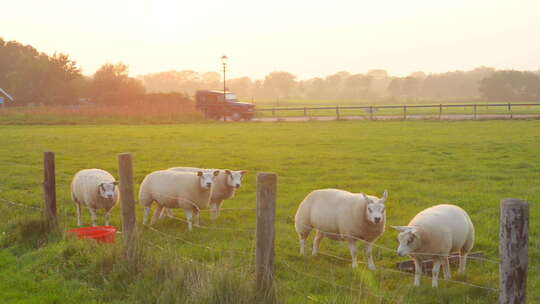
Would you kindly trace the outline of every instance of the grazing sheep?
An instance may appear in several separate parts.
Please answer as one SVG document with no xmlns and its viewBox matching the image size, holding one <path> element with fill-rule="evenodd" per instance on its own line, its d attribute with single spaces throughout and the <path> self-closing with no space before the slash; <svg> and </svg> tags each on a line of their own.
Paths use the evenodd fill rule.
<svg viewBox="0 0 540 304">
<path fill-rule="evenodd" d="M 382 199 L 362 193 L 351 193 L 343 190 L 333 189 L 314 190 L 303 200 L 298 209 L 295 218 L 295 227 L 300 239 L 300 253 L 304 254 L 305 241 L 313 228 L 317 231 L 313 243 L 313 256 L 318 254 L 320 242 L 324 237 L 336 240 L 348 241 L 352 259 L 352 268 L 357 267 L 356 249 L 356 241 L 360 239 L 366 242 L 366 255 L 368 259 L 368 267 L 371 271 L 376 269 L 372 256 L 372 243 L 384 232 L 385 220 L 385 203 L 388 197 L 388 193 L 385 189 Z"/>
<path fill-rule="evenodd" d="M 169 170 L 184 172 L 211 171 L 219 170 L 221 173 L 217 178 L 215 182 L 210 201 L 210 205 L 212 209 L 212 220 L 216 220 L 219 215 L 220 208 L 224 200 L 229 199 L 233 197 L 237 189 L 241 188 L 242 180 L 243 176 L 248 172 L 244 170 L 238 171 L 233 171 L 226 169 L 204 169 L 188 167 L 175 167 L 173 168 L 169 168 Z"/>
<path fill-rule="evenodd" d="M 81 213 L 81 204 L 83 204 L 89 208 L 91 214 L 93 227 L 97 225 L 97 209 L 105 209 L 105 225 L 109 225 L 110 213 L 111 210 L 117 202 L 119 197 L 119 193 L 117 187 L 116 187 L 118 183 L 112 175 L 106 171 L 99 169 L 86 169 L 78 171 L 73 178 L 71 185 L 71 193 L 72 199 L 75 203 L 77 208 L 77 220 L 78 226 L 82 226 Z"/>
<path fill-rule="evenodd" d="M 188 228 L 191 232 L 193 223 L 193 217 L 195 217 L 195 224 L 198 225 L 198 216 L 200 210 L 208 207 L 209 202 L 216 177 L 219 175 L 219 171 L 207 172 L 200 171 L 196 172 L 181 172 L 169 170 L 163 170 L 150 173 L 144 179 L 141 184 L 139 194 L 139 203 L 145 207 L 144 219 L 142 223 L 146 224 L 151 210 L 151 205 L 153 201 L 157 201 L 158 207 L 150 223 L 154 225 L 164 208 L 181 208 L 185 211 L 188 222 Z"/>
<path fill-rule="evenodd" d="M 433 259 L 432 280 L 432 287 L 438 287 L 438 273 L 442 263 L 445 279 L 451 279 L 448 257 L 449 254 L 459 252 L 460 254 L 459 267 L 459 274 L 465 273 L 466 258 L 473 246 L 475 237 L 474 227 L 469 216 L 464 210 L 459 207 L 454 205 L 442 204 L 423 210 L 414 217 L 407 226 L 391 226 L 401 232 L 398 237 L 400 244 L 397 252 L 399 256 L 409 255 L 413 258 L 415 265 L 415 274 L 414 285 L 419 287 L 422 270 L 422 261 L 428 259 Z"/>
</svg>

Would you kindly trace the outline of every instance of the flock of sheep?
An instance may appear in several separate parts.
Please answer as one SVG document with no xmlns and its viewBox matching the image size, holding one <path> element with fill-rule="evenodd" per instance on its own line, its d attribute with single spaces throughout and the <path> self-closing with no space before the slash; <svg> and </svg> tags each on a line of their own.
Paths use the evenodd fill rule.
<svg viewBox="0 0 540 304">
<path fill-rule="evenodd" d="M 385 229 L 386 213 L 385 205 L 389 193 L 385 190 L 382 198 L 364 194 L 335 189 L 314 190 L 302 201 L 295 215 L 295 227 L 300 239 L 300 253 L 304 254 L 306 241 L 312 229 L 316 231 L 313 243 L 312 255 L 317 255 L 321 241 L 324 237 L 348 242 L 352 260 L 352 267 L 357 267 L 357 250 L 356 241 L 360 240 L 366 243 L 365 249 L 369 270 L 375 270 L 372 254 L 373 243 L 381 236 Z M 177 167 L 150 173 L 142 181 L 139 193 L 139 203 L 145 208 L 143 224 L 147 224 L 150 215 L 152 202 L 156 202 L 158 206 L 151 221 L 151 225 L 164 215 L 171 215 L 171 208 L 183 208 L 187 218 L 189 231 L 193 230 L 193 224 L 198 225 L 200 210 L 212 208 L 212 219 L 218 218 L 220 208 L 224 200 L 232 198 L 241 184 L 246 171 L 234 171 L 226 169 L 205 169 L 186 167 Z M 474 227 L 468 214 L 458 206 L 444 204 L 431 207 L 420 212 L 405 226 L 391 226 L 399 231 L 397 254 L 401 256 L 409 255 L 413 258 L 415 265 L 415 274 L 414 285 L 419 286 L 422 272 L 422 260 L 433 259 L 432 286 L 437 288 L 439 271 L 442 264 L 445 279 L 450 279 L 449 254 L 460 253 L 459 273 L 464 273 L 467 256 L 474 245 Z M 78 225 L 81 226 L 81 205 L 88 207 L 91 213 L 93 226 L 97 224 L 96 209 L 105 209 L 105 225 L 109 225 L 110 211 L 117 202 L 119 195 L 117 182 L 111 174 L 101 169 L 87 169 L 79 171 L 74 177 L 71 186 L 72 198 L 77 207 Z"/>
</svg>

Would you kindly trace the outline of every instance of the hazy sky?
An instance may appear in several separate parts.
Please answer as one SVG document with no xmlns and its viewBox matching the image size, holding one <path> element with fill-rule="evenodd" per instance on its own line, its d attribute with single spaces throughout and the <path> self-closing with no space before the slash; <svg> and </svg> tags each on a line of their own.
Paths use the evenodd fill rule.
<svg viewBox="0 0 540 304">
<path fill-rule="evenodd" d="M 482 65 L 505 69 L 540 70 L 540 1 L 476 1 L 472 0 L 388 1 L 306 1 L 302 0 L 244 1 L 226 0 L 216 1 L 110 0 L 5 0 L 0 15 L 0 37 L 31 45 L 46 53 L 61 52 L 69 54 L 82 68 L 84 74 L 91 74 L 104 63 L 121 61 L 129 65 L 131 75 L 172 70 L 220 71 L 220 55 L 225 54 L 230 57 L 230 77 L 248 76 L 259 78 L 274 70 L 285 70 L 293 73 L 301 79 L 327 75 L 344 70 L 354 73 L 361 73 L 374 68 L 382 68 L 394 75 L 406 75 L 414 71 L 441 72 L 460 69 L 467 70 Z"/>
</svg>

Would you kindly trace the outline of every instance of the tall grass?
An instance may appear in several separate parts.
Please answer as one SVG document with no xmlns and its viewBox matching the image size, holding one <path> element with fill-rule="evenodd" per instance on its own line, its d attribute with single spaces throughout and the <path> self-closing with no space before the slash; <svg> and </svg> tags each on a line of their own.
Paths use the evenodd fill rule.
<svg viewBox="0 0 540 304">
<path fill-rule="evenodd" d="M 12 107 L 4 108 L 0 108 L 0 124 L 104 124 L 108 123 L 121 124 L 169 123 L 182 123 L 202 121 L 203 115 L 196 111 L 192 104 L 152 103 L 136 103 L 128 105 L 63 106 Z"/>
<path fill-rule="evenodd" d="M 97 300 L 106 302 L 147 303 L 180 303 L 193 304 L 197 303 L 222 304 L 274 303 L 277 301 L 271 296 L 262 298 L 254 291 L 252 270 L 247 267 L 231 268 L 226 258 L 210 263 L 199 263 L 181 256 L 167 244 L 153 244 L 140 238 L 133 245 L 129 255 L 121 239 L 114 244 L 100 244 L 92 240 L 80 240 L 48 225 L 46 221 L 39 217 L 31 216 L 11 222 L 7 236 L 1 239 L 0 248 L 7 248 L 19 256 L 33 256 L 32 272 L 40 273 L 57 272 L 68 281 L 78 281 L 90 286 L 95 290 L 99 290 Z M 39 248 L 39 254 L 34 250 Z"/>
</svg>

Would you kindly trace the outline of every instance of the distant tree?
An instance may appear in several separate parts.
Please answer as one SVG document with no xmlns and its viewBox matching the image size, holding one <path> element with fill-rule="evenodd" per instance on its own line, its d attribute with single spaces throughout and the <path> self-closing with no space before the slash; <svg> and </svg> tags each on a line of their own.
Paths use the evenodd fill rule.
<svg viewBox="0 0 540 304">
<path fill-rule="evenodd" d="M 292 74 L 287 72 L 276 71 L 271 73 L 266 76 L 263 84 L 265 91 L 269 93 L 271 98 L 272 97 L 287 98 L 291 96 L 291 92 L 292 92 L 296 84 L 296 76 Z"/>
<path fill-rule="evenodd" d="M 91 85 L 91 96 L 97 103 L 108 104 L 124 104 L 134 102 L 140 100 L 145 93 L 145 89 L 140 81 L 134 78 L 128 77 L 128 66 L 122 63 L 112 64 L 108 63 L 99 68 L 94 75 Z"/>
<path fill-rule="evenodd" d="M 421 91 L 422 80 L 414 77 L 408 77 L 404 78 L 403 83 L 401 89 L 403 94 L 411 98 L 415 98 L 419 97 L 420 89 Z"/>
<path fill-rule="evenodd" d="M 51 56 L 39 52 L 34 48 L 28 45 L 23 45 L 15 41 L 9 41 L 7 42 L 0 38 L 0 83 L 4 89 L 11 93 L 16 100 L 16 104 L 32 103 L 49 105 L 56 104 L 65 104 L 76 103 L 80 93 L 81 82 L 84 80 L 78 67 L 75 61 L 72 61 L 66 54 L 55 54 Z"/>
<path fill-rule="evenodd" d="M 488 100 L 507 101 L 523 101 L 540 100 L 540 76 L 531 72 L 524 72 L 512 70 L 507 70 L 505 71 L 498 71 L 481 81 L 479 90 L 484 98 Z"/>
<path fill-rule="evenodd" d="M 380 79 L 387 78 L 388 76 L 388 74 L 386 70 L 382 69 L 372 69 L 368 71 L 367 75 L 370 76 L 374 79 Z"/>
<path fill-rule="evenodd" d="M 402 95 L 402 85 L 403 79 L 398 77 L 394 77 L 396 78 L 392 78 L 392 79 L 388 86 L 388 91 L 391 96 L 398 97 Z"/>
<path fill-rule="evenodd" d="M 416 71 L 418 72 L 414 72 L 409 75 L 411 77 L 419 79 L 423 79 L 422 80 L 426 78 L 427 76 L 425 72 L 421 71 Z"/>
<path fill-rule="evenodd" d="M 349 98 L 366 98 L 372 81 L 372 77 L 367 75 L 359 74 L 354 74 L 356 75 L 351 75 L 345 79 L 345 96 Z"/>
</svg>

